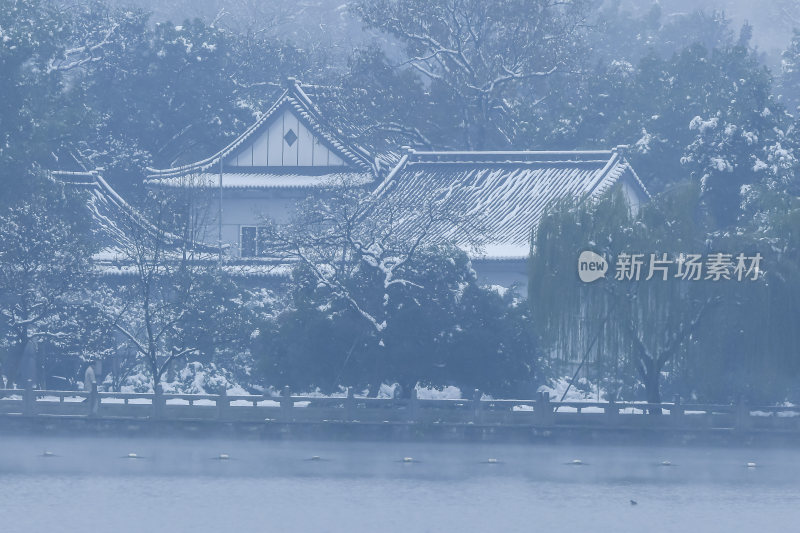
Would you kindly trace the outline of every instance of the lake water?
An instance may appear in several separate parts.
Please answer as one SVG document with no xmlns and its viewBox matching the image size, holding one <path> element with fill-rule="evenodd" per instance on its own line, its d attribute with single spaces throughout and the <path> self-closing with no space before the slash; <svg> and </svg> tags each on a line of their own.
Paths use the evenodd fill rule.
<svg viewBox="0 0 800 533">
<path fill-rule="evenodd" d="M 800 532 L 800 450 L 772 450 L 637 447 L 525 446 L 458 444 L 305 442 L 82 438 L 0 437 L 0 529 L 5 532 L 237 532 L 241 531 L 338 532 L 585 532 Z"/>
</svg>

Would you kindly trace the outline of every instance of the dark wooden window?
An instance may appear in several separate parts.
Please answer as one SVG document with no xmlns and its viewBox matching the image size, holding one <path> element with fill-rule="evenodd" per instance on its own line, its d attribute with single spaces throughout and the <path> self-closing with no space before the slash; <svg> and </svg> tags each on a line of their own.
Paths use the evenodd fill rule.
<svg viewBox="0 0 800 533">
<path fill-rule="evenodd" d="M 240 232 L 240 249 L 242 257 L 253 257 L 257 255 L 257 226 L 242 226 Z"/>
<path fill-rule="evenodd" d="M 250 226 L 241 226 L 240 233 L 240 245 L 241 257 L 252 257 L 264 255 L 266 247 L 265 245 L 266 233 L 264 227 Z"/>
</svg>

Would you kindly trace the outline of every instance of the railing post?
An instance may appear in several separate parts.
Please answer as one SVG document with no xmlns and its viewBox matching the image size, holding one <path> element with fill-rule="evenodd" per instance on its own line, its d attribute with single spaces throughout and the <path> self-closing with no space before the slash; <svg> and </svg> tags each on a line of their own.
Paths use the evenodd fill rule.
<svg viewBox="0 0 800 533">
<path fill-rule="evenodd" d="M 229 409 L 230 405 L 230 401 L 227 396 L 227 391 L 225 387 L 223 387 L 220 392 L 216 400 L 217 412 L 217 416 L 220 421 L 226 419 Z"/>
<path fill-rule="evenodd" d="M 281 413 L 282 421 L 287 422 L 292 419 L 292 415 L 293 401 L 291 398 L 291 391 L 288 385 L 283 388 L 280 400 Z"/>
<path fill-rule="evenodd" d="M 554 415 L 553 408 L 550 401 L 550 397 L 548 392 L 539 392 L 534 409 L 535 420 L 538 425 L 545 426 L 551 426 L 554 422 Z"/>
<path fill-rule="evenodd" d="M 482 407 L 481 402 L 482 394 L 480 390 L 476 388 L 473 393 L 472 404 L 472 419 L 474 423 L 479 423 L 481 420 L 481 409 Z"/>
<path fill-rule="evenodd" d="M 614 397 L 610 397 L 608 400 L 608 404 L 604 407 L 604 411 L 606 416 L 606 421 L 607 425 L 612 426 L 616 426 L 619 422 L 619 407 L 616 403 Z"/>
<path fill-rule="evenodd" d="M 349 422 L 355 420 L 355 413 L 356 405 L 353 387 L 347 387 L 347 393 L 344 404 L 345 412 L 345 420 Z"/>
<path fill-rule="evenodd" d="M 675 394 L 672 407 L 670 409 L 670 417 L 673 421 L 673 425 L 678 426 L 682 425 L 684 421 L 684 409 L 680 395 Z"/>
<path fill-rule="evenodd" d="M 161 385 L 159 382 L 154 389 L 154 395 L 152 400 L 153 414 L 154 419 L 160 419 L 163 417 L 164 411 L 165 400 L 163 396 L 163 390 Z"/>
<path fill-rule="evenodd" d="M 23 394 L 23 415 L 28 416 L 33 416 L 35 413 L 35 398 L 33 388 L 33 383 L 31 379 L 27 379 L 25 383 Z"/>
<path fill-rule="evenodd" d="M 417 390 L 416 388 L 412 389 L 408 406 L 408 421 L 415 422 L 419 422 L 419 402 Z"/>
<path fill-rule="evenodd" d="M 89 396 L 87 401 L 88 405 L 88 417 L 92 418 L 98 416 L 99 407 L 99 403 L 98 386 L 96 381 L 91 383 L 91 387 L 89 392 Z"/>
<path fill-rule="evenodd" d="M 750 414 L 750 409 L 747 401 L 742 397 L 740 397 L 736 404 L 734 409 L 735 417 L 735 430 L 747 430 L 751 428 L 752 422 Z"/>
</svg>

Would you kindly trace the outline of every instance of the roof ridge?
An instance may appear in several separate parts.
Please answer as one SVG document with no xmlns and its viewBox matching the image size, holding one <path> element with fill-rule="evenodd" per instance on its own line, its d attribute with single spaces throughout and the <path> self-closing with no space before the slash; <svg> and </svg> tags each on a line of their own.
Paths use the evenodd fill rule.
<svg viewBox="0 0 800 533">
<path fill-rule="evenodd" d="M 407 147 L 400 147 L 410 153 L 421 156 L 448 155 L 454 154 L 457 155 L 475 154 L 482 155 L 516 155 L 520 154 L 525 155 L 530 154 L 543 155 L 553 154 L 557 155 L 570 154 L 587 154 L 591 155 L 610 154 L 616 151 L 616 149 L 596 150 L 450 150 L 422 151 Z"/>
<path fill-rule="evenodd" d="M 51 179 L 55 181 L 73 186 L 81 186 L 94 187 L 98 186 L 93 173 L 88 171 L 76 171 L 54 170 L 49 170 L 48 172 Z M 85 178 L 90 181 L 78 181 L 77 178 Z"/>
<path fill-rule="evenodd" d="M 619 153 L 614 149 L 610 158 L 602 170 L 598 173 L 598 177 L 590 186 L 585 193 L 586 197 L 590 197 L 598 187 L 602 183 L 614 168 L 620 158 Z"/>
<path fill-rule="evenodd" d="M 597 162 L 606 161 L 615 154 L 615 150 L 562 150 L 534 151 L 530 150 L 502 151 L 417 151 L 407 147 L 403 147 L 409 162 L 430 163 L 463 163 L 486 162 L 508 162 L 512 163 L 527 162 Z"/>
<path fill-rule="evenodd" d="M 369 168 L 373 166 L 372 155 L 368 150 L 355 143 L 343 143 L 339 137 L 344 137 L 344 132 L 340 129 L 335 127 L 326 120 L 321 110 L 315 102 L 302 89 L 303 83 L 295 78 L 288 78 L 291 83 L 291 88 L 312 114 L 312 117 L 319 127 L 326 128 L 331 130 L 336 134 L 329 139 L 325 131 L 319 131 L 329 142 L 346 155 L 355 155 L 356 164 L 359 160 Z M 357 153 L 353 154 L 347 154 L 352 151 Z"/>
</svg>

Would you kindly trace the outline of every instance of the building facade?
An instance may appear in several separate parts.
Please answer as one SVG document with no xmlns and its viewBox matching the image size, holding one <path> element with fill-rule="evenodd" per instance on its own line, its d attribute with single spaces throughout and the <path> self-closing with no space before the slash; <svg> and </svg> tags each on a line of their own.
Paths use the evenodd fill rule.
<svg viewBox="0 0 800 533">
<path fill-rule="evenodd" d="M 526 295 L 527 265 L 532 233 L 548 206 L 565 197 L 583 199 L 601 194 L 618 184 L 634 210 L 650 196 L 627 160 L 622 147 L 597 151 L 420 152 L 405 148 L 376 154 L 355 142 L 327 118 L 299 82 L 292 80 L 266 113 L 233 142 L 209 158 L 176 168 L 152 169 L 146 180 L 147 187 L 178 194 L 199 193 L 198 209 L 205 210 L 203 240 L 228 256 L 245 261 L 259 257 L 259 226 L 266 219 L 289 224 L 294 207 L 313 192 L 339 184 L 359 185 L 388 202 L 399 199 L 412 208 L 434 198 L 443 198 L 442 206 L 474 219 L 483 229 L 483 243 L 479 248 L 470 247 L 456 225 L 444 221 L 434 228 L 436 238 L 459 246 L 469 253 L 481 283 L 506 287 L 516 285 L 519 294 Z"/>
</svg>

